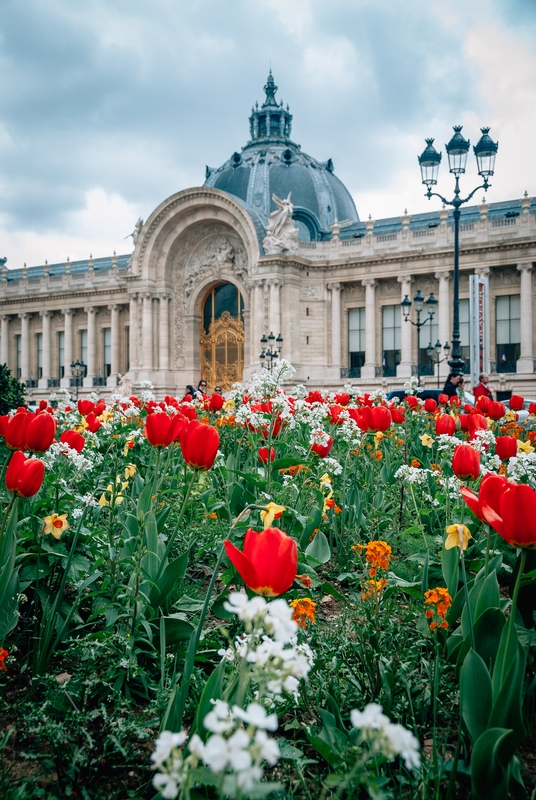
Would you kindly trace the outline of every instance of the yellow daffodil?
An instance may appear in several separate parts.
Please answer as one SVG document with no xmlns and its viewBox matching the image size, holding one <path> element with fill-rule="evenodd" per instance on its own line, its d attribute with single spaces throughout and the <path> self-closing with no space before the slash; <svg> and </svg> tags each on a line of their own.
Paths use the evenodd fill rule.
<svg viewBox="0 0 536 800">
<path fill-rule="evenodd" d="M 516 412 L 513 410 L 508 410 L 505 415 L 506 422 L 507 421 L 516 421 Z"/>
<path fill-rule="evenodd" d="M 517 444 L 517 448 L 518 452 L 522 452 L 526 454 L 529 454 L 534 452 L 534 447 L 531 445 L 529 441 L 525 442 L 522 441 L 518 439 Z"/>
<path fill-rule="evenodd" d="M 114 415 L 111 411 L 104 411 L 101 415 L 97 417 L 98 420 L 102 422 L 107 422 L 113 419 Z"/>
<path fill-rule="evenodd" d="M 434 440 L 431 436 L 427 434 L 424 434 L 420 436 L 419 437 L 422 445 L 429 448 L 432 448 L 434 441 Z"/>
<path fill-rule="evenodd" d="M 109 484 L 105 492 L 101 496 L 97 504 L 103 507 L 110 505 L 111 503 L 113 492 L 113 485 Z M 122 504 L 124 500 L 124 496 L 122 494 L 123 490 L 128 487 L 128 481 L 122 482 L 120 476 L 117 476 L 116 482 L 121 483 L 121 487 L 117 493 L 115 499 L 115 505 Z"/>
<path fill-rule="evenodd" d="M 377 449 L 380 443 L 384 437 L 385 435 L 383 432 L 379 431 L 375 433 L 374 438 L 375 445 L 376 449 Z"/>
<path fill-rule="evenodd" d="M 445 549 L 451 549 L 455 547 L 460 547 L 461 550 L 467 550 L 468 542 L 472 537 L 470 530 L 464 524 L 454 524 L 445 528 L 448 535 L 445 544 Z"/>
<path fill-rule="evenodd" d="M 234 400 L 230 399 L 224 402 L 223 409 L 226 411 L 230 411 L 234 410 L 235 404 L 234 405 Z"/>
<path fill-rule="evenodd" d="M 286 507 L 280 506 L 275 503 L 271 502 L 267 504 L 265 510 L 260 510 L 260 516 L 264 526 L 265 530 L 271 527 L 275 517 L 282 514 L 282 512 L 286 510 Z"/>
<path fill-rule="evenodd" d="M 126 466 L 124 471 L 125 477 L 125 479 L 132 477 L 136 474 L 137 469 L 136 465 L 131 463 Z"/>
<path fill-rule="evenodd" d="M 67 521 L 67 514 L 57 515 L 59 514 L 53 514 L 43 518 L 44 525 L 43 530 L 43 534 L 52 534 L 53 537 L 58 540 L 61 538 L 62 533 L 70 527 L 69 523 Z"/>
<path fill-rule="evenodd" d="M 326 512 L 327 510 L 332 508 L 333 504 L 331 501 L 333 496 L 333 490 L 331 490 L 325 498 L 323 508 L 323 512 Z"/>
<path fill-rule="evenodd" d="M 332 483 L 332 480 L 328 473 L 325 473 L 321 476 L 320 481 L 320 487 L 325 486 L 330 487 Z"/>
</svg>

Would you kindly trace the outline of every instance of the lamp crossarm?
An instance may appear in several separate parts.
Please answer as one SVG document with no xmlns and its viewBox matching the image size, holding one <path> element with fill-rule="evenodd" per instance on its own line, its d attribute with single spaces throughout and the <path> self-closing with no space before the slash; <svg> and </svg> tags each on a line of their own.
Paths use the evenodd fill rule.
<svg viewBox="0 0 536 800">
<path fill-rule="evenodd" d="M 421 321 L 415 322 L 408 317 L 404 317 L 404 322 L 409 322 L 413 325 L 419 328 L 419 329 L 425 325 L 425 324 L 433 319 L 435 312 L 429 312 L 429 315 L 425 320 Z"/>
<path fill-rule="evenodd" d="M 486 181 L 481 185 L 476 187 L 465 199 L 460 199 L 457 195 L 452 201 L 448 200 L 438 193 L 429 191 L 424 195 L 430 199 L 434 196 L 438 197 L 444 204 L 450 206 L 454 207 L 458 207 L 468 202 L 474 195 L 478 191 L 482 189 L 486 190 L 490 188 L 490 184 Z"/>
</svg>

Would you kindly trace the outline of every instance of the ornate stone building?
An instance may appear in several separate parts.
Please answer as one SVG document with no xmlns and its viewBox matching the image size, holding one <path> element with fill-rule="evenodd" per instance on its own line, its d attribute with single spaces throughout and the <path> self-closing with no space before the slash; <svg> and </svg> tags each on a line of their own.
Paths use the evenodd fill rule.
<svg viewBox="0 0 536 800">
<path fill-rule="evenodd" d="M 77 359 L 85 364 L 84 387 L 109 394 L 121 378 L 128 389 L 150 379 L 159 395 L 183 393 L 185 385 L 205 376 L 211 388 L 246 378 L 260 368 L 261 337 L 272 332 L 283 337 L 282 354 L 297 368 L 296 380 L 313 387 L 338 388 L 350 379 L 365 390 L 381 384 L 387 389 L 401 386 L 421 360 L 428 385 L 436 385 L 449 370 L 445 362 L 430 368 L 426 348 L 429 343 L 451 341 L 453 229 L 449 210 L 360 222 L 352 197 L 335 174 L 332 161 L 318 162 L 291 140 L 292 114 L 275 97 L 277 88 L 270 73 L 264 103 L 251 111 L 249 143 L 218 169 L 207 168 L 205 185 L 169 196 L 134 233 L 135 247 L 131 255 L 18 269 L 2 267 L 0 289 L 0 357 L 28 386 L 33 399 L 47 396 L 53 387 L 73 385 L 69 364 Z M 461 330 L 464 355 L 468 356 L 469 275 L 488 276 L 491 386 L 505 396 L 512 390 L 536 398 L 532 270 L 536 255 L 536 204 L 526 195 L 519 200 L 474 206 L 462 209 L 460 266 Z M 419 289 L 439 300 L 433 322 L 417 336 L 414 326 L 404 323 L 399 302 Z"/>
</svg>

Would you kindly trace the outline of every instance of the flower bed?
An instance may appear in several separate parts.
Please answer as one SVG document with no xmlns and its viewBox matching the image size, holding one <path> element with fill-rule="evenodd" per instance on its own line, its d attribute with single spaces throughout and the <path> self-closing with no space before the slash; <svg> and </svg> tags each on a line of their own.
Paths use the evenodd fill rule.
<svg viewBox="0 0 536 800">
<path fill-rule="evenodd" d="M 215 396 L 185 402 L 169 396 L 158 403 L 147 385 L 137 397 L 73 401 L 61 393 L 35 415 L 22 408 L 0 419 L 3 507 L 0 537 L 0 667 L 5 721 L 3 790 L 6 797 L 237 797 L 454 797 L 503 798 L 532 791 L 534 779 L 522 757 L 534 719 L 534 628 L 536 564 L 536 414 L 519 426 L 515 409 L 481 398 L 476 409 L 451 400 L 421 402 L 411 391 L 400 405 L 387 402 L 381 392 L 360 397 L 350 385 L 338 395 L 286 389 L 293 369 L 283 360 L 226 399 Z"/>
</svg>

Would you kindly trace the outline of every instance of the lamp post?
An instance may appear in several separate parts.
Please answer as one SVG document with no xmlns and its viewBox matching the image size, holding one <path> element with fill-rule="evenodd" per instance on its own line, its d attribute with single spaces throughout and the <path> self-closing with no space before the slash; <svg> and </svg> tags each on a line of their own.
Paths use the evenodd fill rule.
<svg viewBox="0 0 536 800">
<path fill-rule="evenodd" d="M 421 171 L 422 183 L 428 187 L 426 195 L 429 199 L 433 196 L 439 197 L 445 205 L 453 206 L 454 232 L 453 329 L 452 336 L 452 359 L 448 362 L 453 374 L 463 375 L 464 363 L 461 354 L 459 315 L 459 231 L 460 207 L 469 201 L 480 188 L 486 191 L 489 187 L 488 178 L 493 176 L 498 143 L 493 142 L 489 135 L 489 127 L 481 128 L 482 136 L 473 150 L 477 161 L 478 172 L 484 183 L 477 187 L 464 199 L 460 198 L 459 176 L 465 173 L 468 152 L 470 148 L 470 140 L 465 140 L 461 133 L 462 126 L 454 126 L 454 134 L 446 147 L 449 164 L 449 170 L 455 177 L 454 199 L 446 200 L 440 193 L 432 192 L 431 187 L 437 184 L 437 178 L 442 155 L 433 148 L 434 139 L 425 139 L 427 146 L 418 158 Z"/>
<path fill-rule="evenodd" d="M 79 387 L 82 385 L 82 380 L 85 374 L 86 367 L 85 363 L 77 359 L 76 361 L 71 363 L 70 368 L 72 378 L 71 379 L 71 385 L 76 387 L 76 401 L 78 402 Z"/>
<path fill-rule="evenodd" d="M 438 338 L 435 345 L 429 344 L 426 351 L 429 359 L 432 361 L 435 374 L 435 368 L 437 365 L 437 386 L 440 387 L 439 365 L 449 358 L 450 350 L 450 346 L 447 341 L 442 347 L 441 343 Z M 440 359 L 441 349 L 445 350 L 445 357 Z"/>
<path fill-rule="evenodd" d="M 265 367 L 272 372 L 274 361 L 280 358 L 283 341 L 281 334 L 276 338 L 272 331 L 269 336 L 263 335 L 260 341 L 262 346 L 262 351 L 259 357 L 263 368 Z"/>
<path fill-rule="evenodd" d="M 419 289 L 413 299 L 417 316 L 416 322 L 410 319 L 410 314 L 412 303 L 407 294 L 401 302 L 402 311 L 405 322 L 409 322 L 417 328 L 417 372 L 418 384 L 420 387 L 420 377 L 421 373 L 420 362 L 420 330 L 427 322 L 431 323 L 435 313 L 435 308 L 437 304 L 437 300 L 432 292 L 426 302 Z M 425 305 L 429 316 L 421 321 L 421 315 Z"/>
</svg>

